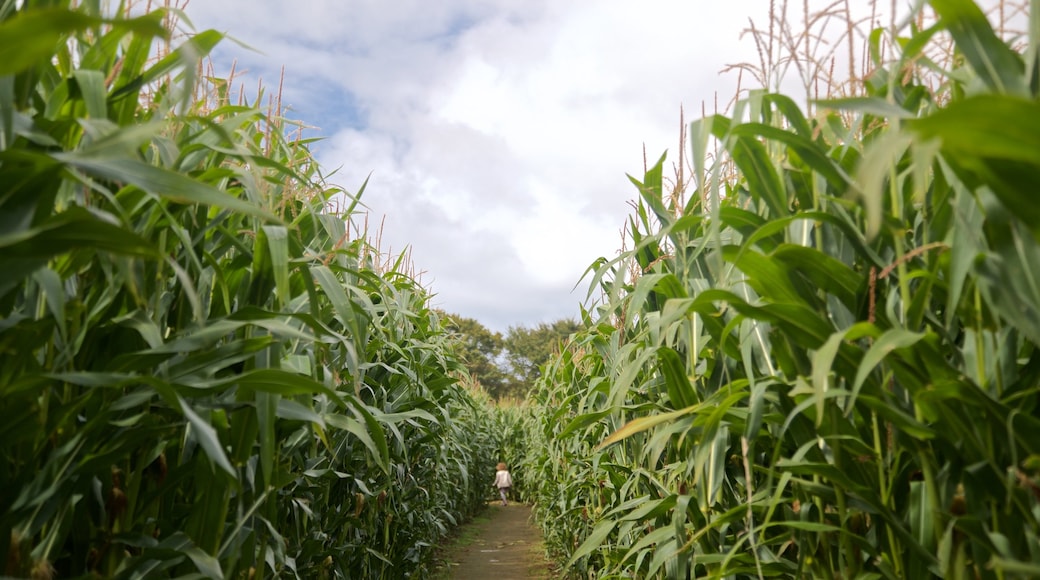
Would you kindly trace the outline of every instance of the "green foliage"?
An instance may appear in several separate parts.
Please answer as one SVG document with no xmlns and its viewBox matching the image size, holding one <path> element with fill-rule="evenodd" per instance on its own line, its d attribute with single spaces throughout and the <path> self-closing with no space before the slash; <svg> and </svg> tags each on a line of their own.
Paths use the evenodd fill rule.
<svg viewBox="0 0 1040 580">
<path fill-rule="evenodd" d="M 527 434 L 536 416 L 532 407 L 526 400 L 513 405 L 506 401 L 499 401 L 493 410 L 492 424 L 496 440 L 496 460 L 506 463 L 511 473 L 514 484 L 511 492 L 515 500 L 529 503 L 533 501 L 537 483 L 533 478 L 537 470 L 536 466 L 531 465 L 529 451 L 531 447 Z"/>
<path fill-rule="evenodd" d="M 450 321 L 450 329 L 458 338 L 459 348 L 457 354 L 467 369 L 471 378 L 497 400 L 510 399 L 526 399 L 540 375 L 541 369 L 580 326 L 573 320 L 563 319 L 550 323 L 542 323 L 534 328 L 510 327 L 504 339 L 500 333 L 491 331 L 482 325 L 479 321 L 454 314 L 444 314 Z"/>
<path fill-rule="evenodd" d="M 500 333 L 490 331 L 477 320 L 454 314 L 443 314 L 449 321 L 449 328 L 457 337 L 458 350 L 457 355 L 469 373 L 471 379 L 482 387 L 494 398 L 501 398 L 508 390 L 510 379 L 499 363 L 504 346 L 502 337 Z"/>
<path fill-rule="evenodd" d="M 155 38 L 165 36 L 163 10 L 131 20 L 101 18 L 97 2 L 27 2 L 0 10 L 0 46 L 18 46 L 0 71 L 0 352 L 0 558 L 6 575 L 21 577 L 287 577 L 396 578 L 423 574 L 430 545 L 461 518 L 482 506 L 497 444 L 490 407 L 459 385 L 455 346 L 421 286 L 398 266 L 387 269 L 350 219 L 325 210 L 332 198 L 351 195 L 326 184 L 305 143 L 291 137 L 284 120 L 261 113 L 263 103 L 231 105 L 227 80 L 196 78 L 199 62 L 221 38 L 217 32 L 204 31 L 157 59 L 151 59 Z"/>
<path fill-rule="evenodd" d="M 562 319 L 551 323 L 541 323 L 533 328 L 520 327 L 510 327 L 504 341 L 506 355 L 516 383 L 513 389 L 516 395 L 526 397 L 541 375 L 541 367 L 559 352 L 560 348 L 580 326 L 572 319 Z"/>
<path fill-rule="evenodd" d="M 884 63 L 874 50 L 873 74 L 863 79 L 864 96 L 823 103 L 830 108 L 808 118 L 785 96 L 754 92 L 727 118 L 715 115 L 690 125 L 695 187 L 686 203 L 681 179 L 670 192 L 662 159 L 635 182 L 641 196 L 629 224 L 630 250 L 593 266 L 593 281 L 604 297 L 565 350 L 545 367 L 536 397 L 539 417 L 528 424 L 538 512 L 549 548 L 566 560 L 574 577 L 1030 578 L 1040 573 L 1040 444 L 1038 440 L 1040 313 L 1040 255 L 1032 197 L 1040 172 L 1035 145 L 1035 37 L 1025 51 L 1027 65 L 999 39 L 976 6 L 965 0 L 931 2 L 943 21 L 888 44 L 907 51 Z M 939 28 L 950 31 L 958 52 L 946 68 L 924 55 Z"/>
</svg>

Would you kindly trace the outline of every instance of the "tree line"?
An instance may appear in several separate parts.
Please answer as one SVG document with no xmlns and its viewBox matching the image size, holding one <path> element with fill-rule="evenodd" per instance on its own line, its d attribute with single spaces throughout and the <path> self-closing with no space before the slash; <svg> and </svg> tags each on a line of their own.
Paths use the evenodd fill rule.
<svg viewBox="0 0 1040 580">
<path fill-rule="evenodd" d="M 580 328 L 577 320 L 564 318 L 530 328 L 523 326 L 509 327 L 505 334 L 490 330 L 477 320 L 452 313 L 442 313 L 449 321 L 449 329 L 458 335 L 459 357 L 468 370 L 471 378 L 496 400 L 527 398 L 541 374 L 541 368 L 559 349 L 559 345 Z"/>
</svg>

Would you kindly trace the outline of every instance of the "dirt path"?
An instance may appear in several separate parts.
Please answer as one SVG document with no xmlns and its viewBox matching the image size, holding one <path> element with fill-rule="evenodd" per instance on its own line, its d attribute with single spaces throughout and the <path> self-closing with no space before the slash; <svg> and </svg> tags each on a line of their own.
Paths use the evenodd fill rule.
<svg viewBox="0 0 1040 580">
<path fill-rule="evenodd" d="M 504 507 L 497 502 L 491 502 L 482 514 L 461 529 L 454 542 L 445 552 L 442 560 L 446 566 L 439 578 L 462 580 L 500 580 L 551 579 L 557 577 L 552 574 L 550 565 L 544 558 L 541 534 L 531 520 L 531 507 L 514 503 Z"/>
</svg>

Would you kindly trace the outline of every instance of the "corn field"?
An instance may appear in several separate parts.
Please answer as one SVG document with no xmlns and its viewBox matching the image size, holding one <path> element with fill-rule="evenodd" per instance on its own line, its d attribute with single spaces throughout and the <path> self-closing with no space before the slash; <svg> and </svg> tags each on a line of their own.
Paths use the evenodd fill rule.
<svg viewBox="0 0 1040 580">
<path fill-rule="evenodd" d="M 245 96 L 207 63 L 221 33 L 175 34 L 178 9 L 107 11 L 99 0 L 0 1 L 0 495 L 0 560 L 8 577 L 385 578 L 427 577 L 434 545 L 452 528 L 485 504 L 495 461 L 511 465 L 520 499 L 533 502 L 549 550 L 572 578 L 1040 578 L 1040 228 L 1040 15 L 1035 5 L 1000 2 L 988 13 L 969 0 L 930 0 L 883 24 L 875 1 L 867 18 L 853 18 L 845 1 L 804 16 L 806 31 L 785 28 L 786 1 L 752 35 L 763 62 L 733 67 L 763 88 L 741 91 L 730 107 L 683 126 L 680 153 L 645 165 L 621 253 L 589 267 L 593 301 L 582 310 L 582 327 L 546 366 L 533 400 L 501 407 L 466 380 L 454 337 L 404 256 L 384 256 L 357 212 L 362 194 L 329 184 L 297 125 L 283 118 L 278 94 Z M 846 23 L 837 43 L 823 42 L 834 19 Z M 785 93 L 784 70 L 800 80 L 799 95 Z"/>
<path fill-rule="evenodd" d="M 354 213 L 360 196 L 329 185 L 293 125 L 280 117 L 278 96 L 233 97 L 233 75 L 221 78 L 206 67 L 206 57 L 223 36 L 208 30 L 178 40 L 172 33 L 176 10 L 107 15 L 98 0 L 0 2 L 0 363 L 0 527 L 3 574 L 14 577 L 397 578 L 426 576 L 431 548 L 452 526 L 484 504 L 499 442 L 489 403 L 461 384 L 454 343 L 404 258 L 383 257 Z"/>
<path fill-rule="evenodd" d="M 536 399 L 537 419 L 526 423 L 530 448 L 525 459 L 548 547 L 575 578 L 1035 578 L 1040 576 L 1040 227 L 1036 193 L 1040 177 L 1040 17 L 1036 6 L 999 5 L 999 18 L 967 0 L 932 0 L 884 27 L 871 17 L 859 37 L 849 19 L 848 43 L 861 40 L 865 69 L 819 96 L 814 81 L 835 68 L 832 59 L 799 59 L 822 34 L 790 35 L 770 25 L 754 39 L 768 50 L 802 75 L 808 103 L 769 89 L 743 93 L 730 112 L 707 115 L 684 128 L 685 149 L 670 176 L 664 156 L 633 181 L 639 197 L 626 228 L 626 249 L 589 269 L 599 301 L 583 312 L 584 327 L 545 369 Z M 755 77 L 765 85 L 775 82 L 768 61 Z M 1027 22 L 1020 34 L 1004 26 L 1013 14 Z M 835 2 L 828 10 L 839 14 L 849 3 Z"/>
</svg>

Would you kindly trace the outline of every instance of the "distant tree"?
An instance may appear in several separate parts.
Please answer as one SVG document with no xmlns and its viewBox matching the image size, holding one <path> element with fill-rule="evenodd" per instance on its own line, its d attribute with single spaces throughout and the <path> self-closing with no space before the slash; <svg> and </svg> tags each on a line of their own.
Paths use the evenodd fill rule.
<svg viewBox="0 0 1040 580">
<path fill-rule="evenodd" d="M 505 338 L 500 333 L 491 331 L 476 320 L 455 314 L 442 312 L 443 316 L 449 321 L 449 329 L 459 337 L 458 356 L 472 377 L 494 398 L 512 397 L 525 398 L 540 376 L 540 369 L 558 349 L 560 344 L 580 327 L 573 319 L 563 319 L 550 323 L 542 323 L 531 329 L 522 326 L 510 327 Z"/>
<path fill-rule="evenodd" d="M 505 355 L 508 361 L 515 382 L 510 389 L 515 396 L 525 397 L 541 375 L 540 367 L 549 361 L 568 337 L 579 329 L 579 323 L 572 319 L 560 319 L 551 323 L 540 323 L 536 328 L 510 327 L 504 342 Z"/>
<path fill-rule="evenodd" d="M 500 361 L 503 355 L 504 342 L 501 334 L 488 329 L 477 320 L 450 313 L 443 313 L 449 321 L 449 329 L 458 335 L 460 347 L 457 354 L 473 379 L 482 385 L 485 390 L 493 397 L 500 398 L 508 392 L 513 382 L 504 370 Z"/>
</svg>

